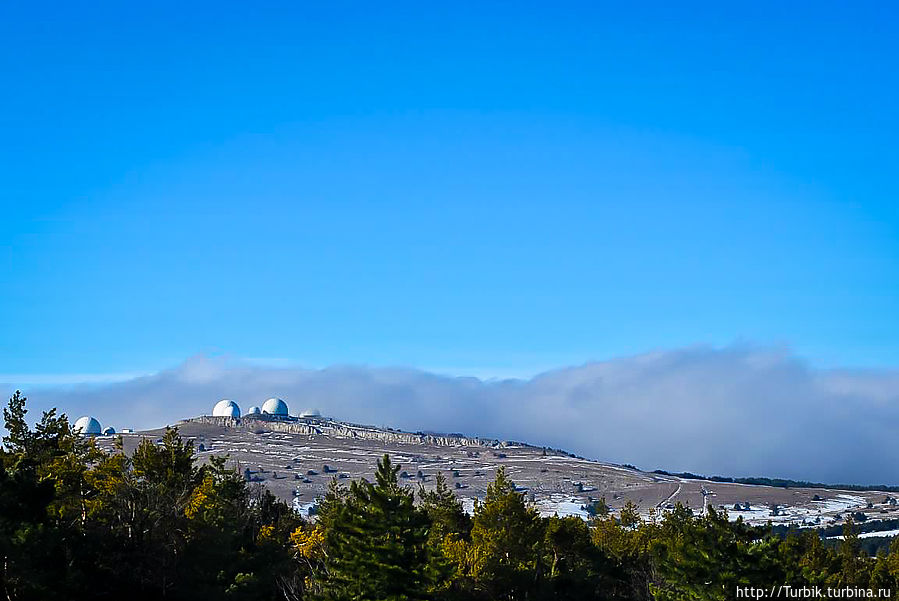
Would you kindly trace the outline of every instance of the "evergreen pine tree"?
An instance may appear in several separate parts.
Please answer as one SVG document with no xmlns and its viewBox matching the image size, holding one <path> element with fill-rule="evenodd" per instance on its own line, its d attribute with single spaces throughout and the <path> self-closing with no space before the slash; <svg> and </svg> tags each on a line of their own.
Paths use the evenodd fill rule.
<svg viewBox="0 0 899 601">
<path fill-rule="evenodd" d="M 456 598 L 461 584 L 458 580 L 458 567 L 453 557 L 457 548 L 469 540 L 472 525 L 470 516 L 464 511 L 462 504 L 449 487 L 442 472 L 437 472 L 434 490 L 427 491 L 420 485 L 421 510 L 427 515 L 430 525 L 428 544 L 430 549 L 429 576 L 434 584 L 432 592 L 442 598 Z"/>
<path fill-rule="evenodd" d="M 427 598 L 430 582 L 428 576 L 428 520 L 426 515 L 415 507 L 413 493 L 399 485 L 397 477 L 399 466 L 393 466 L 388 455 L 384 455 L 378 465 L 374 484 L 364 480 L 353 482 L 343 503 L 334 508 L 326 535 L 328 557 L 326 563 L 327 574 L 322 584 L 321 596 L 327 600 L 410 601 Z"/>
<path fill-rule="evenodd" d="M 525 501 L 523 494 L 517 491 L 513 482 L 506 476 L 504 468 L 499 468 L 493 483 L 489 485 L 483 503 L 476 504 L 471 535 L 472 555 L 475 559 L 471 570 L 478 587 L 492 599 L 524 599 L 527 590 L 537 588 L 541 579 L 541 545 L 543 537 L 542 524 L 536 509 Z"/>
<path fill-rule="evenodd" d="M 429 517 L 431 524 L 431 538 L 441 540 L 448 535 L 453 535 L 466 540 L 470 535 L 472 525 L 470 517 L 464 510 L 461 502 L 449 487 L 442 472 L 438 472 L 435 479 L 435 490 L 427 491 L 421 485 L 419 495 L 421 502 L 421 508 Z"/>
</svg>

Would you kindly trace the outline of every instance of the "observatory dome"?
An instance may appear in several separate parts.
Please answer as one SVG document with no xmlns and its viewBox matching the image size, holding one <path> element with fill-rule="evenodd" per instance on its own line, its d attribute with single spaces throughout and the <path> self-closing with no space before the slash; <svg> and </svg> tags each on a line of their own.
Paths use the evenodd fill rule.
<svg viewBox="0 0 899 601">
<path fill-rule="evenodd" d="M 116 430 L 112 427 L 107 427 L 102 430 L 102 433 L 104 436 L 116 434 Z"/>
<path fill-rule="evenodd" d="M 93 436 L 101 434 L 101 424 L 96 418 L 89 416 L 82 416 L 75 421 L 73 428 L 75 431 L 83 436 Z"/>
<path fill-rule="evenodd" d="M 261 414 L 261 410 L 259 406 L 253 406 L 248 409 L 248 410 L 245 415 L 257 415 Z"/>
<path fill-rule="evenodd" d="M 220 401 L 214 406 L 212 414 L 213 416 L 234 417 L 240 417 L 240 409 L 236 402 L 232 400 L 225 399 Z"/>
<path fill-rule="evenodd" d="M 288 409 L 287 405 L 283 400 L 276 398 L 271 398 L 266 400 L 262 407 L 262 412 L 266 414 L 280 416 L 288 416 Z"/>
<path fill-rule="evenodd" d="M 300 413 L 300 418 L 316 418 L 321 417 L 321 412 L 317 409 L 307 409 Z"/>
</svg>

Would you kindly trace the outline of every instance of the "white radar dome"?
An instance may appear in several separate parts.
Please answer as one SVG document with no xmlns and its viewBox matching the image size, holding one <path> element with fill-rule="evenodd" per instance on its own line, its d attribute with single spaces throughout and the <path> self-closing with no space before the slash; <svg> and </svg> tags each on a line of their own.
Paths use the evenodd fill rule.
<svg viewBox="0 0 899 601">
<path fill-rule="evenodd" d="M 102 431 L 100 422 L 96 418 L 89 416 L 81 416 L 75 422 L 73 428 L 75 432 L 81 434 L 82 436 L 95 435 L 100 435 Z"/>
<path fill-rule="evenodd" d="M 240 417 L 240 409 L 236 402 L 232 400 L 225 399 L 220 401 L 214 406 L 212 414 L 213 416 L 228 417 Z"/>
<path fill-rule="evenodd" d="M 258 415 L 262 412 L 259 406 L 253 406 L 248 409 L 248 410 L 245 415 Z"/>
<path fill-rule="evenodd" d="M 262 412 L 266 414 L 280 416 L 288 416 L 288 409 L 287 405 L 283 400 L 276 398 L 271 398 L 266 400 L 262 407 Z"/>
<path fill-rule="evenodd" d="M 317 409 L 308 409 L 299 414 L 301 418 L 316 418 L 321 417 L 321 412 Z"/>
<path fill-rule="evenodd" d="M 107 427 L 102 430 L 102 434 L 105 436 L 112 435 L 116 434 L 116 430 L 112 427 Z"/>
</svg>

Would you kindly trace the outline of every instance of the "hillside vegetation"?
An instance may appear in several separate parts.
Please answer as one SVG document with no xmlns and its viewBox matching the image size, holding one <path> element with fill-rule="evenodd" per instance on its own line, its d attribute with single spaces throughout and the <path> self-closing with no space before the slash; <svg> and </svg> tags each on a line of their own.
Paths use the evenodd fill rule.
<svg viewBox="0 0 899 601">
<path fill-rule="evenodd" d="M 191 443 L 170 428 L 158 444 L 145 439 L 133 454 L 101 452 L 91 439 L 74 434 L 65 416 L 46 412 L 34 428 L 27 426 L 25 399 L 16 392 L 3 413 L 6 427 L 0 466 L 0 592 L 7 600 L 141 599 L 326 600 L 528 600 L 575 599 L 637 600 L 736 599 L 739 587 L 808 586 L 889 589 L 899 599 L 899 544 L 875 557 L 865 556 L 851 522 L 837 547 L 825 546 L 814 531 L 777 536 L 769 529 L 729 521 L 725 513 L 710 509 L 698 517 L 682 506 L 645 521 L 630 504 L 615 518 L 599 503 L 595 519 L 541 517 L 501 469 L 470 517 L 441 477 L 435 490 L 414 490 L 399 484 L 399 467 L 386 455 L 379 461 L 374 481 L 357 480 L 342 488 L 335 479 L 318 507 L 316 520 L 306 521 L 262 487 L 251 485 L 219 457 L 199 466 Z"/>
</svg>

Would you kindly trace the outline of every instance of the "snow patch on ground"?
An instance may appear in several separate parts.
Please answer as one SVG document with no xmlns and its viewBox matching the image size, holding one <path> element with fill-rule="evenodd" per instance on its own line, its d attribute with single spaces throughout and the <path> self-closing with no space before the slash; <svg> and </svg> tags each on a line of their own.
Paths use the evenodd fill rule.
<svg viewBox="0 0 899 601">
<path fill-rule="evenodd" d="M 548 498 L 537 501 L 536 505 L 538 511 L 542 517 L 549 517 L 555 515 L 561 517 L 574 516 L 579 517 L 585 520 L 589 519 L 589 515 L 585 509 L 583 501 L 577 498 L 554 494 Z"/>
<path fill-rule="evenodd" d="M 300 499 L 294 499 L 292 504 L 294 510 L 298 512 L 304 519 L 308 519 L 310 517 L 309 513 L 312 508 L 316 505 L 316 502 L 306 502 L 304 503 L 300 502 Z"/>
<path fill-rule="evenodd" d="M 894 529 L 892 530 L 879 531 L 871 532 L 861 533 L 857 536 L 861 538 L 893 537 L 899 535 L 899 529 Z M 829 539 L 836 539 L 841 540 L 845 537 L 842 535 L 835 535 L 837 536 L 826 537 Z"/>
<path fill-rule="evenodd" d="M 814 502 L 816 507 L 820 506 L 820 511 L 843 511 L 855 507 L 865 507 L 867 503 L 864 497 L 846 494 L 838 494 L 834 499 L 826 499 Z"/>
<path fill-rule="evenodd" d="M 730 521 L 741 517 L 750 524 L 765 524 L 769 522 L 776 524 L 802 523 L 811 524 L 833 520 L 835 514 L 855 509 L 865 508 L 867 504 L 866 498 L 860 496 L 841 493 L 832 498 L 826 498 L 820 501 L 811 501 L 811 507 L 800 507 L 785 505 L 778 505 L 778 515 L 772 515 L 771 508 L 767 505 L 750 505 L 749 510 L 726 507 Z"/>
<path fill-rule="evenodd" d="M 466 497 L 462 499 L 463 510 L 469 515 L 473 515 L 474 511 L 475 503 L 475 499 L 473 498 Z"/>
</svg>

